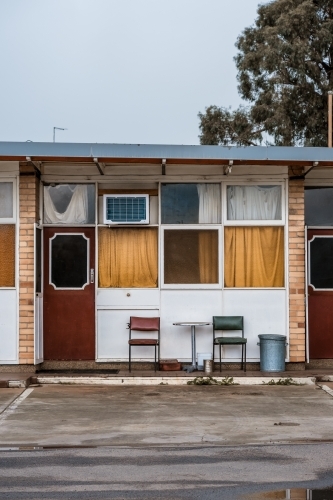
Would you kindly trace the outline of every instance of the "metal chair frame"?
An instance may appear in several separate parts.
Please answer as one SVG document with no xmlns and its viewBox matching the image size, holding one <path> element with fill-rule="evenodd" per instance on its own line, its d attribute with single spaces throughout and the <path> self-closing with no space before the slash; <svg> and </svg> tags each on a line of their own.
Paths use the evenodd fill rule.
<svg viewBox="0 0 333 500">
<path fill-rule="evenodd" d="M 130 317 L 130 323 L 128 323 L 129 334 L 129 338 L 128 342 L 129 346 L 129 372 L 131 372 L 131 346 L 154 346 L 154 371 L 157 372 L 157 365 L 159 365 L 160 357 L 160 317 L 147 318 L 149 317 Z M 132 336 L 132 331 L 154 332 L 158 332 L 158 339 L 137 339 L 138 341 L 144 341 L 146 342 L 139 343 L 131 344 Z M 148 328 L 144 326 L 144 322 L 148 320 L 157 320 L 158 328 Z M 139 326 L 132 328 L 132 318 Z M 139 325 L 142 323 L 142 326 Z M 151 341 L 151 343 L 148 342 Z"/>
<path fill-rule="evenodd" d="M 247 340 L 244 336 L 244 323 L 243 316 L 213 316 L 213 361 L 214 359 L 214 349 L 215 345 L 219 345 L 219 357 L 220 373 L 222 370 L 222 364 L 221 353 L 223 345 L 241 345 L 242 347 L 241 369 L 244 369 L 244 372 L 246 372 L 246 348 Z M 231 337 L 225 337 L 226 341 L 224 341 L 216 342 L 215 331 L 237 331 L 242 331 L 242 337 L 233 338 Z M 219 339 L 223 339 L 223 337 L 219 337 Z"/>
</svg>

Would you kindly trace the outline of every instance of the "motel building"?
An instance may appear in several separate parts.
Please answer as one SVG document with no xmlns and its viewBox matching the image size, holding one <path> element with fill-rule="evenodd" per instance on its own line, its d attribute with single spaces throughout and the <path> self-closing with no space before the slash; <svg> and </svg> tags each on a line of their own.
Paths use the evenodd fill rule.
<svg viewBox="0 0 333 500">
<path fill-rule="evenodd" d="M 333 149 L 327 148 L 185 146 L 11 142 L 0 142 L 0 365 L 5 370 L 120 367 L 128 367 L 128 324 L 131 316 L 160 317 L 160 355 L 162 359 L 177 359 L 182 363 L 191 363 L 191 329 L 173 325 L 178 322 L 212 322 L 212 316 L 244 316 L 248 369 L 259 369 L 258 334 L 278 334 L 287 336 L 286 359 L 288 369 L 304 369 L 308 366 L 333 366 Z M 212 325 L 196 327 L 196 352 L 212 352 Z M 132 349 L 133 371 L 148 364 L 151 369 L 155 349 L 147 346 Z M 223 346 L 223 362 L 225 366 L 239 368 L 241 354 L 239 346 Z"/>
</svg>

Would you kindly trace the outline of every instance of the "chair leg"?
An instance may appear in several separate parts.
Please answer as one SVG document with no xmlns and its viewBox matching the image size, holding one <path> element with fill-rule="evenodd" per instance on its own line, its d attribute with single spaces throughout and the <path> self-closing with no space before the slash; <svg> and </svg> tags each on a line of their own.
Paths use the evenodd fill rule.
<svg viewBox="0 0 333 500">
<path fill-rule="evenodd" d="M 221 371 L 221 347 L 222 347 L 220 343 L 219 345 L 219 357 L 220 369 L 220 373 Z"/>
<path fill-rule="evenodd" d="M 155 359 L 154 364 L 155 374 L 156 372 L 157 363 L 156 360 L 156 345 L 154 346 L 155 350 Z"/>
<path fill-rule="evenodd" d="M 243 370 L 243 352 L 244 344 L 242 344 L 242 351 L 241 366 L 241 370 Z"/>
<path fill-rule="evenodd" d="M 244 368 L 244 372 L 246 372 L 246 344 L 244 344 L 245 358 Z"/>
<path fill-rule="evenodd" d="M 129 372 L 131 372 L 131 345 L 129 345 Z"/>
</svg>

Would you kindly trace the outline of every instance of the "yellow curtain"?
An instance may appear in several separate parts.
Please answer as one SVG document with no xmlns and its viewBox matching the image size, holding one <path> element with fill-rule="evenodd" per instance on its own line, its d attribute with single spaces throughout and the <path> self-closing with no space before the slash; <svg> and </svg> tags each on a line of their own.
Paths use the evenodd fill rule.
<svg viewBox="0 0 333 500">
<path fill-rule="evenodd" d="M 110 287 L 115 288 L 150 288 L 157 287 L 158 271 L 158 255 L 157 230 L 152 228 L 118 228 L 114 229 L 104 228 L 100 228 L 98 245 L 99 249 L 99 287 L 106 288 Z"/>
<path fill-rule="evenodd" d="M 283 227 L 227 227 L 225 231 L 224 253 L 225 257 L 224 261 L 225 287 L 284 287 L 284 238 Z"/>
<path fill-rule="evenodd" d="M 0 225 L 0 287 L 15 287 L 15 225 Z"/>
<path fill-rule="evenodd" d="M 218 283 L 218 231 L 206 230 L 208 231 L 200 230 L 199 233 L 199 263 L 200 283 L 212 284 L 213 283 Z"/>
</svg>

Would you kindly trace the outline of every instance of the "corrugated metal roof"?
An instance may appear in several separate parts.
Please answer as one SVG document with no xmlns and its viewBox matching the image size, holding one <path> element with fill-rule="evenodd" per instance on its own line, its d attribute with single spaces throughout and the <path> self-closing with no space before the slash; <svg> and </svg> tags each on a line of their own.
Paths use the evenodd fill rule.
<svg viewBox="0 0 333 500">
<path fill-rule="evenodd" d="M 0 142 L 0 158 L 11 158 L 24 159 L 28 156 L 36 159 L 40 158 L 47 159 L 68 158 L 87 159 L 96 157 L 107 159 L 159 159 L 163 158 L 185 160 L 245 160 L 262 162 L 266 161 L 289 162 L 328 162 L 333 164 L 333 148 L 281 147 L 263 147 L 259 146 L 241 147 L 233 147 L 190 145 L 107 144 L 77 143 L 17 142 Z"/>
</svg>

